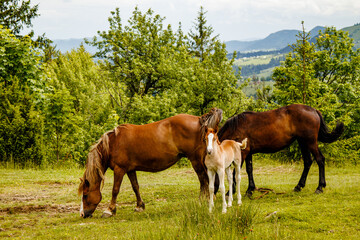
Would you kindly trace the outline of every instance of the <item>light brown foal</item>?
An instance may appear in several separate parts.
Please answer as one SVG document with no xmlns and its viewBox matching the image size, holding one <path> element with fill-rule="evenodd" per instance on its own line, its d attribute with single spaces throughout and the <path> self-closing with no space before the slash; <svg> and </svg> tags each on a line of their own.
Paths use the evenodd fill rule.
<svg viewBox="0 0 360 240">
<path fill-rule="evenodd" d="M 223 204 L 222 207 L 222 213 L 226 213 L 227 206 L 231 207 L 233 198 L 231 193 L 233 193 L 232 188 L 233 182 L 232 184 L 231 164 L 234 163 L 236 175 L 235 176 L 236 181 L 237 193 L 238 204 L 241 205 L 240 183 L 241 179 L 240 171 L 241 165 L 241 149 L 245 149 L 247 144 L 247 138 L 240 143 L 232 140 L 224 140 L 220 145 L 217 135 L 217 128 L 214 129 L 210 128 L 206 128 L 206 135 L 205 139 L 207 147 L 207 150 L 205 158 L 205 164 L 207 168 L 207 172 L 209 179 L 209 191 L 210 197 L 209 206 L 209 210 L 211 213 L 214 206 L 213 196 L 214 194 L 214 185 L 216 172 L 218 174 L 220 182 L 219 189 L 222 195 Z M 229 185 L 229 191 L 228 204 L 226 204 L 225 193 L 225 183 L 224 185 L 225 171 L 226 173 Z"/>
</svg>

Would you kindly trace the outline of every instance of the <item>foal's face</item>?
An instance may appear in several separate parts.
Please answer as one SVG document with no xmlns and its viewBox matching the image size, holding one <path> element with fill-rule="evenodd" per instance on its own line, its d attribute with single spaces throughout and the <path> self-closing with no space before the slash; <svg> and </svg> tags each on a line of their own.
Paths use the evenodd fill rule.
<svg viewBox="0 0 360 240">
<path fill-rule="evenodd" d="M 100 184 L 95 186 L 90 186 L 90 185 L 89 181 L 85 179 L 85 181 L 83 185 L 83 193 L 80 211 L 80 216 L 84 218 L 91 217 L 97 206 L 100 202 L 102 198 L 102 196 L 100 190 Z"/>
<path fill-rule="evenodd" d="M 207 150 L 207 154 L 209 155 L 213 154 L 215 141 L 217 141 L 217 139 L 216 130 L 215 130 L 211 128 L 207 128 L 206 133 L 205 142 L 206 140 Z"/>
</svg>

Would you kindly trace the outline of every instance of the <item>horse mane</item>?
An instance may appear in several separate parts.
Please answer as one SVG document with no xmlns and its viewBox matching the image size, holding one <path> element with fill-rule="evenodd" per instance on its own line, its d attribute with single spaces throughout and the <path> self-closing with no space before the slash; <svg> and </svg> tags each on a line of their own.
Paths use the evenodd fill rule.
<svg viewBox="0 0 360 240">
<path fill-rule="evenodd" d="M 114 129 L 103 134 L 97 142 L 90 148 L 87 160 L 85 172 L 78 189 L 79 196 L 82 193 L 84 184 L 86 179 L 91 185 L 101 181 L 101 189 L 104 185 L 104 179 L 105 181 L 104 172 L 104 161 L 106 161 L 109 156 L 109 134 L 113 133 L 117 134 L 117 128 Z"/>
<path fill-rule="evenodd" d="M 228 119 L 220 129 L 217 134 L 218 134 L 218 136 L 221 141 L 223 140 L 222 138 L 225 132 L 230 131 L 231 134 L 235 132 L 238 127 L 239 127 L 240 123 L 246 121 L 247 115 L 255 113 L 253 112 L 247 111 L 249 112 L 244 112 L 234 116 Z"/>
<path fill-rule="evenodd" d="M 202 139 L 204 139 L 206 132 L 205 126 L 209 127 L 207 128 L 211 128 L 215 129 L 218 126 L 222 119 L 222 111 L 221 109 L 213 108 L 207 113 L 202 115 L 199 120 Z"/>
</svg>

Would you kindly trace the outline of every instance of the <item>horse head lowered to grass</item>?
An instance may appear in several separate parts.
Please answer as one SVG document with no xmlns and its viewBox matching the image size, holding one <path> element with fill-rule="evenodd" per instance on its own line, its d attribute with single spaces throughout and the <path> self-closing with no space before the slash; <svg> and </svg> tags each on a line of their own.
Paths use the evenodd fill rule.
<svg viewBox="0 0 360 240">
<path fill-rule="evenodd" d="M 101 190 L 104 180 L 104 175 L 108 167 L 114 171 L 114 181 L 112 193 L 112 198 L 109 207 L 103 214 L 104 218 L 116 214 L 116 199 L 119 192 L 123 176 L 127 173 L 137 200 L 137 205 L 136 209 L 143 210 L 145 205 L 141 198 L 139 191 L 139 186 L 137 180 L 136 171 L 141 171 L 156 172 L 164 170 L 176 163 L 181 157 L 187 157 L 190 161 L 200 181 L 200 195 L 207 195 L 208 191 L 208 179 L 203 161 L 206 147 L 203 143 L 205 132 L 205 126 L 212 127 L 217 126 L 222 119 L 222 109 L 213 108 L 210 112 L 200 117 L 186 114 L 181 114 L 153 123 L 142 125 L 123 124 L 117 127 L 113 130 L 105 133 L 99 140 L 89 151 L 85 172 L 79 187 L 79 192 L 82 196 L 80 215 L 85 218 L 91 216 L 102 199 Z"/>
</svg>

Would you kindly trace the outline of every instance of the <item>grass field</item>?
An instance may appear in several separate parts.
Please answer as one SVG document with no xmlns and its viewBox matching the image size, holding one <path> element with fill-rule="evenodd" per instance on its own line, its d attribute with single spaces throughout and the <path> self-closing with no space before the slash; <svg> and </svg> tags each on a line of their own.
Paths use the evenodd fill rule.
<svg viewBox="0 0 360 240">
<path fill-rule="evenodd" d="M 173 167 L 160 173 L 138 173 L 141 194 L 146 204 L 146 211 L 139 213 L 134 211 L 135 199 L 129 180 L 125 178 L 118 198 L 117 215 L 108 219 L 101 219 L 101 213 L 109 204 L 112 185 L 112 171 L 107 172 L 102 201 L 95 212 L 93 218 L 83 219 L 79 216 L 80 198 L 77 194 L 77 187 L 83 171 L 78 169 L 42 170 L 26 170 L 0 169 L 0 238 L 23 239 L 359 239 L 360 233 L 360 166 L 352 166 L 340 168 L 332 166 L 326 166 L 327 186 L 323 194 L 318 195 L 314 194 L 318 180 L 318 170 L 315 163 L 309 174 L 307 185 L 300 194 L 292 191 L 299 179 L 302 169 L 302 164 L 284 164 L 254 160 L 254 176 L 257 187 L 272 188 L 277 194 L 271 192 L 256 200 L 244 198 L 242 207 L 234 206 L 229 209 L 227 214 L 221 214 L 221 200 L 219 195 L 215 202 L 215 211 L 209 215 L 207 203 L 199 201 L 199 183 L 193 169 Z M 247 187 L 247 178 L 243 168 L 242 175 L 241 193 L 244 193 Z M 260 196 L 261 193 L 255 193 L 255 197 Z"/>
</svg>

